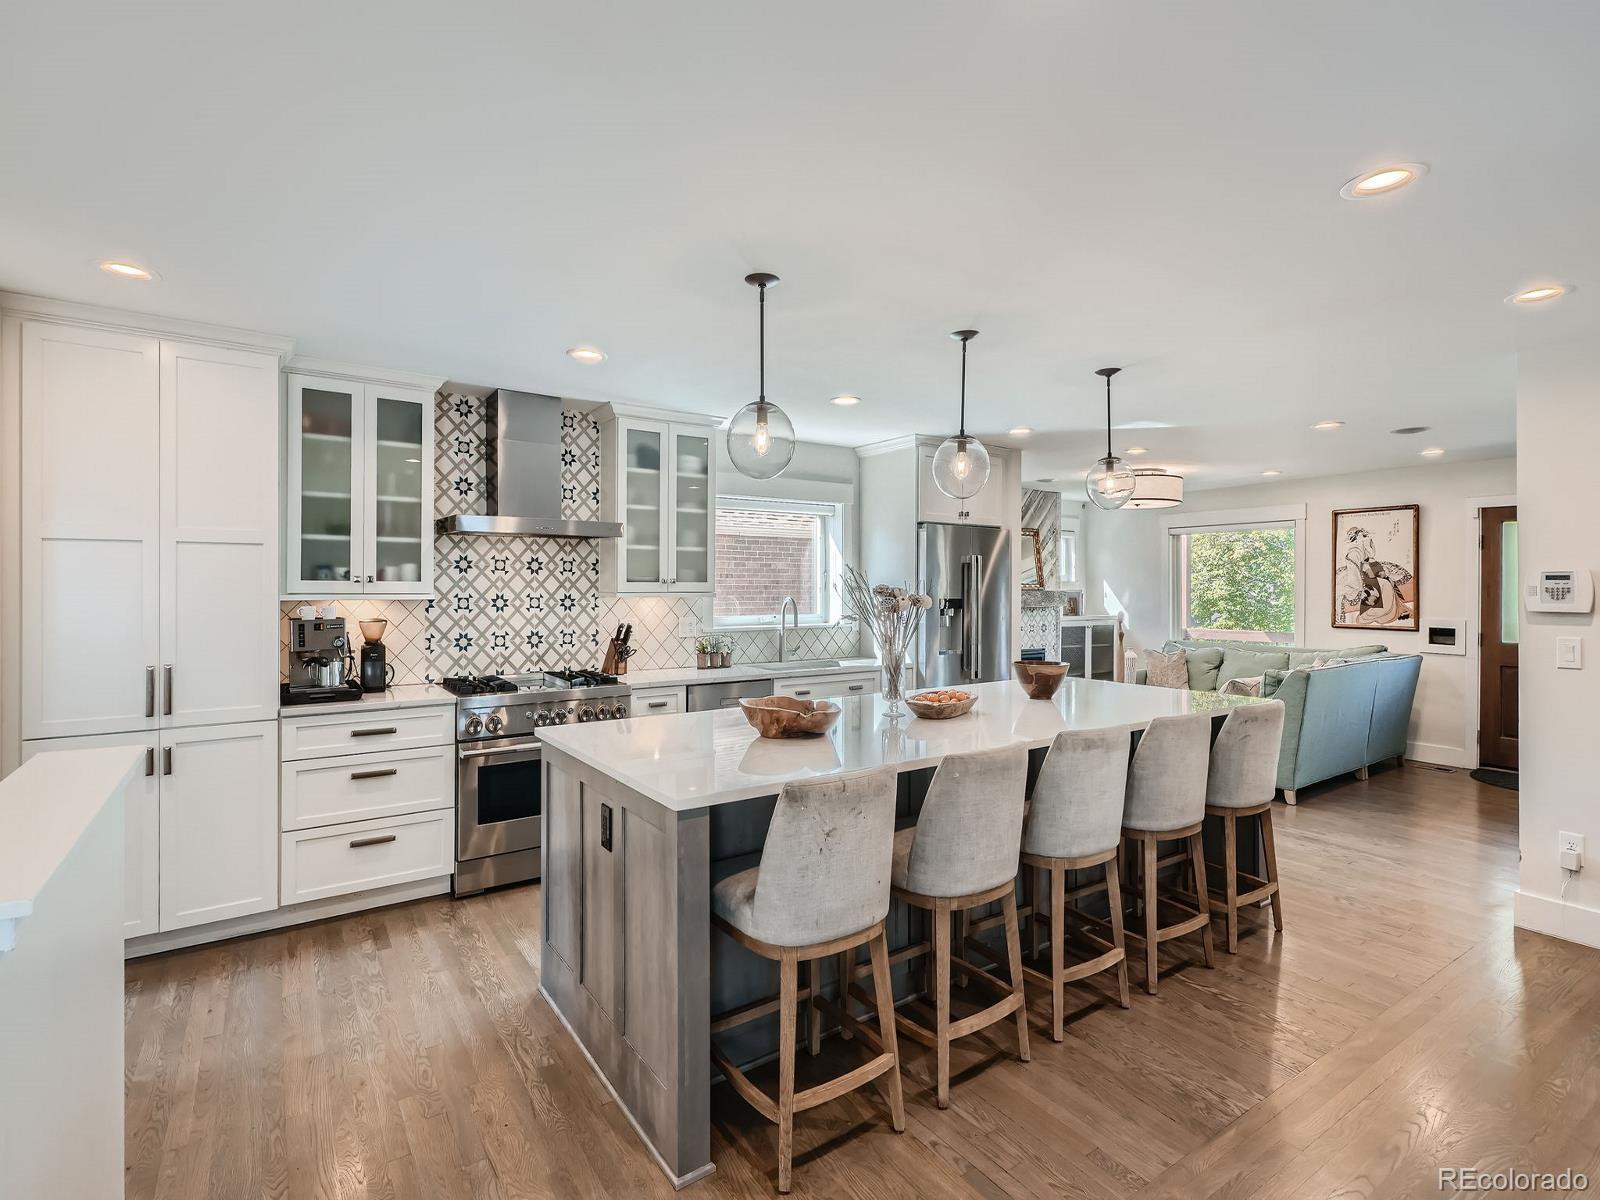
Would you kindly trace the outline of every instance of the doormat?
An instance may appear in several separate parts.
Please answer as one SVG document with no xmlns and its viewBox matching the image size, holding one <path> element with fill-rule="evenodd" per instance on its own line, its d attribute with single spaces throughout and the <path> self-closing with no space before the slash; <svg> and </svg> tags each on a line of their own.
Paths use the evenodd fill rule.
<svg viewBox="0 0 1600 1200">
<path fill-rule="evenodd" d="M 1517 772 L 1488 768 L 1480 768 L 1470 771 L 1471 778 L 1481 783 L 1507 790 L 1519 791 L 1519 777 Z"/>
</svg>

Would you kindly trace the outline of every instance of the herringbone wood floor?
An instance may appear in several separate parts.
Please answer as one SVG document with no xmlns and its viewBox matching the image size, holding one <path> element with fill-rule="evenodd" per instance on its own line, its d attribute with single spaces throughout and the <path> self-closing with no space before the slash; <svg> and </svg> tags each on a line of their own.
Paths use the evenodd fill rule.
<svg viewBox="0 0 1600 1200">
<path fill-rule="evenodd" d="M 1047 1003 L 1034 1002 L 1033 1064 L 1015 1062 L 1006 1026 L 957 1046 L 951 1109 L 932 1105 L 929 1052 L 904 1044 L 909 1129 L 897 1137 L 871 1089 L 800 1116 L 795 1195 L 873 1197 L 1215 1197 L 1436 1196 L 1439 1166 L 1579 1168 L 1600 1180 L 1600 953 L 1510 929 L 1517 856 L 1515 795 L 1414 766 L 1304 792 L 1298 809 L 1276 808 L 1287 929 L 1279 938 L 1253 913 L 1239 954 L 1206 971 L 1187 946 L 1164 951 L 1160 997 L 1135 992 L 1131 1012 L 1080 986 L 1066 1042 L 1049 1041 Z M 217 1200 L 251 1197 L 666 1197 L 673 1193 L 537 992 L 537 890 L 527 887 L 460 902 L 439 899 L 131 964 L 127 970 L 127 1196 Z M 713 1098 L 715 1175 L 686 1194 L 713 1198 L 772 1194 L 775 1130 L 724 1087 Z M 847 1052 L 830 1039 L 825 1061 Z"/>
</svg>

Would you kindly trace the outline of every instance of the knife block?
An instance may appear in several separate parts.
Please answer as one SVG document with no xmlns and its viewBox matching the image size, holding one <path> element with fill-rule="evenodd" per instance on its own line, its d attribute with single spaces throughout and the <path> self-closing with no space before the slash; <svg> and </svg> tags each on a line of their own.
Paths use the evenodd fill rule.
<svg viewBox="0 0 1600 1200">
<path fill-rule="evenodd" d="M 600 670 L 605 673 L 616 675 L 620 677 L 626 675 L 628 668 L 628 659 L 620 655 L 621 645 L 614 636 L 608 640 L 608 648 L 603 660 Z"/>
</svg>

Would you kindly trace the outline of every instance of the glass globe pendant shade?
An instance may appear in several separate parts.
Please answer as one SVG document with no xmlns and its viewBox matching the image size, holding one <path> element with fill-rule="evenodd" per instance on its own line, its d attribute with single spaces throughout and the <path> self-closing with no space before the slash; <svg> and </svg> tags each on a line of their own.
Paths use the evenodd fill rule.
<svg viewBox="0 0 1600 1200">
<path fill-rule="evenodd" d="M 933 480 L 941 492 L 952 498 L 962 500 L 969 499 L 982 489 L 989 477 L 991 466 L 989 452 L 976 437 L 958 435 L 946 439 L 936 450 L 931 467 Z"/>
<path fill-rule="evenodd" d="M 765 400 L 758 400 L 741 408 L 731 419 L 727 427 L 726 442 L 729 455 L 735 467 L 741 474 L 751 478 L 770 479 L 782 473 L 791 462 L 796 447 L 793 425 L 785 413 L 777 406 Z"/>
<path fill-rule="evenodd" d="M 1134 494 L 1137 477 L 1125 461 L 1113 456 L 1107 456 L 1097 461 L 1085 477 L 1085 489 L 1088 500 L 1098 508 L 1109 511 L 1122 508 Z"/>
</svg>

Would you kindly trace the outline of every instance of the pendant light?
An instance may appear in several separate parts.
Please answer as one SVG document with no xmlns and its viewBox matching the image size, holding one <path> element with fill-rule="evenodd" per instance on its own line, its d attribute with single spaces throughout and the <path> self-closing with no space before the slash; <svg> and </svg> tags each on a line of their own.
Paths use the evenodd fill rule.
<svg viewBox="0 0 1600 1200">
<path fill-rule="evenodd" d="M 961 392 L 958 434 L 945 440 L 936 450 L 932 464 L 933 480 L 941 492 L 954 499 L 965 500 L 976 494 L 986 484 L 991 468 L 989 453 L 980 440 L 965 433 L 965 400 L 967 349 L 969 341 L 978 335 L 977 330 L 958 330 L 949 335 L 962 343 Z"/>
<path fill-rule="evenodd" d="M 1126 507 L 1132 509 L 1147 509 L 1176 507 L 1182 504 L 1184 499 L 1184 476 L 1170 473 L 1160 468 L 1136 468 L 1133 472 L 1135 483 L 1133 495 L 1126 503 Z"/>
<path fill-rule="evenodd" d="M 757 272 L 746 276 L 744 281 L 758 289 L 759 358 L 758 399 L 740 409 L 728 423 L 726 441 L 729 456 L 738 472 L 750 478 L 769 479 L 780 475 L 792 460 L 795 449 L 794 428 L 788 416 L 777 406 L 766 399 L 764 381 L 764 317 L 766 288 L 780 281 L 777 276 L 766 272 Z"/>
<path fill-rule="evenodd" d="M 1112 454 L 1111 380 L 1122 368 L 1106 367 L 1095 372 L 1105 380 L 1107 417 L 1106 454 L 1086 474 L 1085 481 L 1087 498 L 1098 508 L 1109 511 L 1123 507 L 1134 494 L 1136 477 L 1125 461 Z"/>
</svg>

